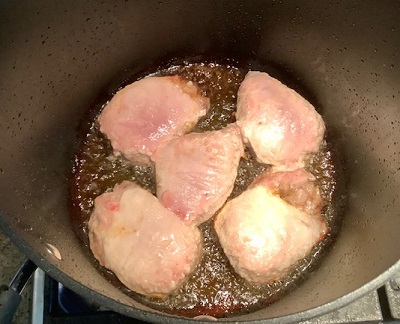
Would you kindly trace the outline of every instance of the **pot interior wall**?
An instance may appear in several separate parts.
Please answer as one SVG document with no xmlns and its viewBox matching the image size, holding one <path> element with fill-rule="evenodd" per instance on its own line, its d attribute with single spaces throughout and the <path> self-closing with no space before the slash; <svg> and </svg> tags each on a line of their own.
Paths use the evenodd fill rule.
<svg viewBox="0 0 400 324">
<path fill-rule="evenodd" d="M 243 317 L 247 319 L 270 318 L 303 311 L 328 303 L 359 288 L 380 275 L 399 260 L 400 252 L 398 248 L 400 173 L 399 143 L 400 139 L 400 30 L 398 26 L 400 3 L 389 1 L 333 4 L 297 1 L 286 3 L 271 1 L 105 1 L 101 2 L 89 0 L 83 3 L 79 1 L 18 1 L 2 1 L 0 5 L 0 155 L 1 225 L 26 254 L 57 279 L 86 295 L 93 294 L 100 301 L 126 314 L 146 318 L 145 314 L 98 296 L 82 285 L 122 303 L 144 308 L 128 298 L 110 284 L 94 269 L 70 228 L 67 204 L 68 198 L 68 178 L 76 145 L 76 128 L 90 103 L 106 84 L 127 67 L 134 72 L 150 66 L 165 56 L 210 53 L 257 62 L 276 68 L 295 78 L 306 91 L 305 95 L 320 111 L 340 150 L 346 178 L 347 201 L 342 229 L 335 245 L 321 265 L 304 284 L 292 293 L 268 308 Z M 55 258 L 47 244 L 57 247 L 62 256 L 61 260 Z"/>
</svg>

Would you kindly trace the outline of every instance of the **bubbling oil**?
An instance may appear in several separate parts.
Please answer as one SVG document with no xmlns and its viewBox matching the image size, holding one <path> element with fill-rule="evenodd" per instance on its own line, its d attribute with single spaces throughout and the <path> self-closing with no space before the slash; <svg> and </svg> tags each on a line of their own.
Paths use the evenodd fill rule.
<svg viewBox="0 0 400 324">
<path fill-rule="evenodd" d="M 332 243 L 340 223 L 340 194 L 336 193 L 337 184 L 340 179 L 331 144 L 327 135 L 320 151 L 310 159 L 307 169 L 315 176 L 323 198 L 323 216 L 327 222 L 330 232 L 311 252 L 308 257 L 298 262 L 289 275 L 282 280 L 271 284 L 257 285 L 249 283 L 236 274 L 223 252 L 213 227 L 213 219 L 199 226 L 204 236 L 204 251 L 202 260 L 185 284 L 174 294 L 162 299 L 149 298 L 131 291 L 123 285 L 119 281 L 111 272 L 103 268 L 92 258 L 95 265 L 107 279 L 134 299 L 148 306 L 165 312 L 182 316 L 194 317 L 200 315 L 209 315 L 217 317 L 224 317 L 258 310 L 280 298 L 283 294 L 299 285 L 318 264 L 324 252 Z M 103 95 L 98 103 L 92 107 L 83 123 L 80 134 L 81 141 L 77 151 L 71 181 L 71 220 L 75 233 L 82 241 L 85 247 L 89 250 L 87 223 L 93 208 L 95 198 L 124 180 L 134 181 L 155 195 L 155 175 L 152 168 L 133 165 L 122 158 L 113 156 L 111 145 L 105 136 L 100 132 L 96 117 L 110 98 Z M 178 75 L 184 79 L 193 81 L 200 89 L 202 94 L 210 98 L 211 110 L 198 122 L 193 131 L 200 132 L 220 129 L 235 121 L 236 99 L 238 88 L 249 69 L 232 64 L 204 63 L 191 63 L 183 61 L 146 74 L 155 76 Z M 250 151 L 246 150 L 246 158 L 241 159 L 233 191 L 229 200 L 243 192 L 256 176 L 266 170 L 268 166 L 258 163 Z M 134 76 L 123 85 L 135 80 Z"/>
</svg>

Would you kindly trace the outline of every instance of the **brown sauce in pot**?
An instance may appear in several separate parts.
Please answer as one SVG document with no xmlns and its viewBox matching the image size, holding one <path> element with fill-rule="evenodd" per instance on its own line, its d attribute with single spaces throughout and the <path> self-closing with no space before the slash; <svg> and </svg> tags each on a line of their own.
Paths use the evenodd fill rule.
<svg viewBox="0 0 400 324">
<path fill-rule="evenodd" d="M 338 189 L 337 183 L 341 182 L 340 169 L 331 140 L 328 133 L 321 151 L 310 160 L 308 168 L 315 175 L 323 197 L 323 214 L 328 224 L 330 231 L 326 238 L 315 247 L 307 258 L 298 262 L 292 272 L 281 281 L 266 285 L 256 285 L 248 283 L 234 272 L 223 252 L 213 228 L 213 219 L 200 226 L 204 239 L 204 256 L 193 274 L 177 293 L 164 299 L 156 299 L 142 296 L 125 288 L 111 272 L 103 268 L 93 259 L 95 266 L 103 273 L 106 278 L 136 300 L 155 309 L 174 314 L 191 317 L 203 314 L 219 317 L 251 312 L 266 306 L 282 296 L 286 292 L 298 286 L 316 266 L 327 248 L 331 245 L 340 225 L 341 206 L 344 195 Z M 71 220 L 75 233 L 82 241 L 85 247 L 89 250 L 87 223 L 91 213 L 95 197 L 108 190 L 124 180 L 135 181 L 155 195 L 155 176 L 152 169 L 133 165 L 113 156 L 110 143 L 99 131 L 96 118 L 104 105 L 112 97 L 103 95 L 91 109 L 82 124 L 80 132 L 80 142 L 77 152 L 71 180 Z M 197 84 L 203 93 L 210 98 L 211 108 L 208 114 L 200 120 L 194 130 L 198 132 L 219 129 L 235 121 L 236 96 L 238 87 L 249 69 L 230 64 L 206 63 L 192 63 L 183 61 L 179 64 L 175 64 L 152 71 L 146 75 L 178 75 Z M 244 191 L 254 178 L 268 167 L 257 162 L 250 152 L 246 151 L 248 159 L 241 159 L 237 177 L 231 198 Z M 125 81 L 122 86 L 137 80 L 137 76 Z"/>
</svg>

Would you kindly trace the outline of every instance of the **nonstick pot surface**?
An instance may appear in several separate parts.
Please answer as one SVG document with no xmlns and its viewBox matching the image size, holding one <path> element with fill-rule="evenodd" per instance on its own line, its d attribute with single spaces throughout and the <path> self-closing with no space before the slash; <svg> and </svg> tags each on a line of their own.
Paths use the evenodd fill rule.
<svg viewBox="0 0 400 324">
<path fill-rule="evenodd" d="M 255 320 L 294 321 L 316 315 L 344 304 L 386 281 L 397 268 L 400 252 L 398 248 L 400 173 L 399 165 L 400 87 L 400 30 L 397 23 L 400 12 L 400 4 L 391 1 L 338 3 L 254 1 L 128 1 L 90 1 L 82 2 L 74 1 L 22 1 L 18 2 L 4 1 L 0 4 L 0 123 L 0 185 L 1 227 L 26 254 L 48 273 L 74 290 L 126 315 L 159 322 L 174 321 L 175 317 L 164 317 L 133 301 L 104 279 L 91 264 L 89 256 L 73 233 L 69 222 L 68 205 L 68 178 L 76 145 L 76 129 L 90 104 L 102 89 L 114 87 L 109 81 L 124 74 L 129 75 L 142 70 L 166 57 L 196 55 L 211 53 L 246 61 L 273 67 L 287 74 L 304 87 L 318 106 L 330 132 L 335 135 L 346 177 L 347 202 L 341 232 L 332 250 L 308 280 L 292 293 L 265 309 L 228 320 Z M 58 259 L 54 247 L 62 255 Z"/>
</svg>

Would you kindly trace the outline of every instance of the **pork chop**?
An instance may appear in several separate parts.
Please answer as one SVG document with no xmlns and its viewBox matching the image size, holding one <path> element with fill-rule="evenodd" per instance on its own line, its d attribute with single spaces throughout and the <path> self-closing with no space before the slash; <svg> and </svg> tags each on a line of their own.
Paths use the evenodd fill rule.
<svg viewBox="0 0 400 324">
<path fill-rule="evenodd" d="M 284 175 L 280 174 L 269 178 L 257 179 L 247 190 L 237 197 L 227 202 L 217 216 L 215 222 L 215 229 L 222 247 L 231 264 L 237 273 L 249 282 L 261 284 L 272 283 L 281 279 L 292 269 L 296 262 L 304 258 L 319 241 L 326 235 L 328 228 L 317 207 L 313 209 L 299 208 L 289 203 L 279 196 L 277 190 L 271 184 Z M 292 188 L 293 193 L 289 195 L 288 182 L 282 185 L 286 189 L 287 196 L 293 196 L 289 199 L 294 200 L 296 204 L 306 207 L 307 203 L 302 196 L 299 200 L 294 199 L 297 190 L 304 190 L 295 184 Z M 290 176 L 286 175 L 286 179 L 304 176 L 299 174 Z M 315 200 L 314 191 L 308 196 L 311 201 Z M 303 184 L 308 187 L 308 182 Z"/>
<path fill-rule="evenodd" d="M 115 186 L 113 191 L 104 193 L 95 199 L 94 209 L 89 221 L 89 231 L 90 247 L 94 255 L 101 265 L 114 272 L 121 282 L 130 289 L 141 294 L 154 297 L 163 297 L 176 291 L 185 281 L 195 268 L 200 258 L 202 251 L 202 236 L 198 228 L 184 224 L 176 215 L 162 206 L 152 194 L 134 183 L 125 181 Z"/>
<path fill-rule="evenodd" d="M 156 150 L 165 143 L 177 136 L 187 133 L 209 109 L 209 99 L 200 95 L 197 87 L 190 81 L 186 81 L 177 76 L 167 76 L 163 77 L 148 77 L 135 82 L 118 91 L 105 107 L 99 116 L 100 131 L 106 135 L 111 142 L 114 151 L 117 155 L 122 153 L 128 160 L 140 165 L 149 165 Z"/>
<path fill-rule="evenodd" d="M 318 152 L 324 134 L 325 126 L 321 117 L 310 103 L 297 93 L 266 73 L 252 71 L 247 74 L 238 91 L 237 112 L 237 124 L 241 127 L 246 144 L 252 147 L 259 161 L 263 163 L 270 164 L 281 170 L 293 170 L 304 166 L 304 161 L 308 154 Z"/>
<path fill-rule="evenodd" d="M 237 125 L 233 124 L 221 130 L 198 133 L 191 133 L 172 140 L 163 147 L 156 153 L 155 160 L 157 188 L 157 195 L 162 204 L 176 214 L 183 220 L 189 223 L 199 224 L 210 218 L 225 202 L 232 191 L 236 177 L 240 158 L 244 153 L 240 130 Z"/>
</svg>

